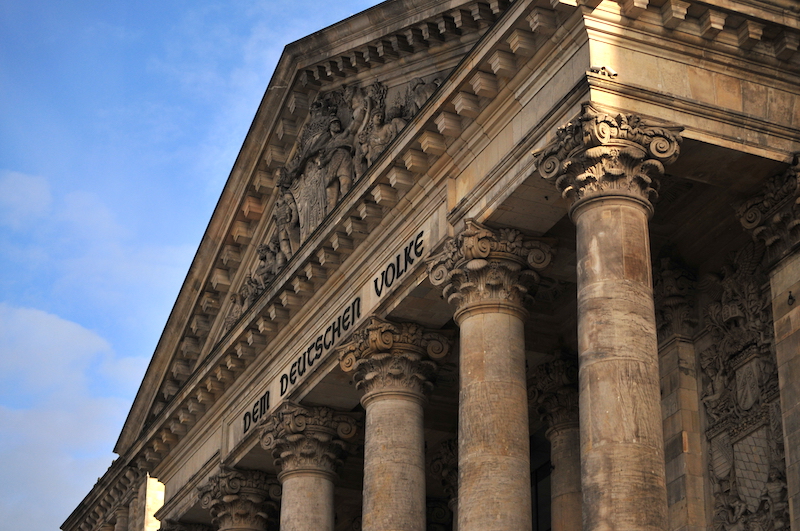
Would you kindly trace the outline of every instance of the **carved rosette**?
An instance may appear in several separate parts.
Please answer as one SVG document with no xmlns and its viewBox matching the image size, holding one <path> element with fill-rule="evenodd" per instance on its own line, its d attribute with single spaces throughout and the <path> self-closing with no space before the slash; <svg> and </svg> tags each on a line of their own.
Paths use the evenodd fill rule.
<svg viewBox="0 0 800 531">
<path fill-rule="evenodd" d="M 445 495 L 451 500 L 456 499 L 458 494 L 458 442 L 456 438 L 452 438 L 442 442 L 438 451 L 431 460 L 430 469 L 433 476 L 440 479 L 444 488 Z"/>
<path fill-rule="evenodd" d="M 436 361 L 445 358 L 449 351 L 449 340 L 441 334 L 428 331 L 416 323 L 394 323 L 372 317 L 366 325 L 354 333 L 351 341 L 338 349 L 340 366 L 344 372 L 353 372 L 357 388 L 365 391 L 365 396 L 378 391 L 401 390 L 422 394 L 433 387 L 432 381 L 437 367 Z"/>
<path fill-rule="evenodd" d="M 529 407 L 538 411 L 546 422 L 549 429 L 548 434 L 553 430 L 578 426 L 578 370 L 577 359 L 558 358 L 541 364 L 533 368 L 528 379 L 528 395 Z"/>
<path fill-rule="evenodd" d="M 442 252 L 427 261 L 429 277 L 434 286 L 442 286 L 444 298 L 461 310 L 474 303 L 499 300 L 520 306 L 531 296 L 531 287 L 538 285 L 540 278 L 537 271 L 545 268 L 552 259 L 553 251 L 546 243 L 525 237 L 515 229 L 492 230 L 469 218 L 465 228 L 458 236 L 447 241 Z"/>
<path fill-rule="evenodd" d="M 263 448 L 272 452 L 276 465 L 282 470 L 278 477 L 282 480 L 288 474 L 303 471 L 312 471 L 321 472 L 334 476 L 342 464 L 342 460 L 348 451 L 348 441 L 356 436 L 358 429 L 355 419 L 326 407 L 305 407 L 286 400 L 266 422 L 262 429 L 261 444 Z"/>
<path fill-rule="evenodd" d="M 795 154 L 792 165 L 783 173 L 775 176 L 768 180 L 762 193 L 746 202 L 737 209 L 737 214 L 743 227 L 750 232 L 755 240 L 763 242 L 766 248 L 765 263 L 768 267 L 772 267 L 782 258 L 794 250 L 800 242 L 800 183 L 800 154 Z"/>
<path fill-rule="evenodd" d="M 684 265 L 674 258 L 662 258 L 659 265 L 654 267 L 653 276 L 654 287 L 653 288 L 659 342 L 673 335 L 691 337 L 698 322 L 694 302 L 691 294 L 695 291 L 696 281 L 694 274 Z"/>
<path fill-rule="evenodd" d="M 229 529 L 263 531 L 270 529 L 270 522 L 277 522 L 280 494 L 280 486 L 276 479 L 261 471 L 251 470 L 239 470 L 226 467 L 218 474 L 211 477 L 206 484 L 200 487 L 201 506 L 209 510 L 214 525 L 221 531 Z"/>
<path fill-rule="evenodd" d="M 542 177 L 554 183 L 564 197 L 573 200 L 573 207 L 583 200 L 598 196 L 617 195 L 629 196 L 641 200 L 652 210 L 650 201 L 657 197 L 658 180 L 664 174 L 664 165 L 674 162 L 679 154 L 682 139 L 680 135 L 681 127 L 648 124 L 640 116 L 619 114 L 615 115 L 604 112 L 590 103 L 583 103 L 581 115 L 577 119 L 558 129 L 554 140 L 540 151 L 534 153 L 538 169 Z"/>
</svg>

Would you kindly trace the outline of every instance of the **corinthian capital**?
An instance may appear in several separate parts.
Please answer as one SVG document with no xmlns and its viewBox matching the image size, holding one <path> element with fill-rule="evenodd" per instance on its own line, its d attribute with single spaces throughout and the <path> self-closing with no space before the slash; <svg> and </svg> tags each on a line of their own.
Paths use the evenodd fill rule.
<svg viewBox="0 0 800 531">
<path fill-rule="evenodd" d="M 278 501 L 280 497 L 280 486 L 276 479 L 261 471 L 251 470 L 240 470 L 224 467 L 220 473 L 211 477 L 205 485 L 199 487 L 202 508 L 208 508 L 214 524 L 221 531 L 232 529 L 246 529 L 266 531 L 270 522 L 278 513 Z"/>
<path fill-rule="evenodd" d="M 538 270 L 544 269 L 550 262 L 553 254 L 551 247 L 540 241 L 526 238 L 516 229 L 492 230 L 469 218 L 466 222 L 466 227 L 458 236 L 447 241 L 442 252 L 428 260 L 429 277 L 434 286 L 442 286 L 445 299 L 461 308 L 471 303 L 493 300 L 506 301 L 521 305 L 529 293 L 529 286 L 539 282 Z"/>
<path fill-rule="evenodd" d="M 565 198 L 572 199 L 575 203 L 591 197 L 607 195 L 622 195 L 635 197 L 648 203 L 657 196 L 658 180 L 664 173 L 663 165 L 674 162 L 679 154 L 682 127 L 647 124 L 639 115 L 607 114 L 590 103 L 583 103 L 581 115 L 577 119 L 558 129 L 554 140 L 544 148 L 534 154 L 539 172 L 547 180 L 553 182 Z"/>
<path fill-rule="evenodd" d="M 431 473 L 436 477 L 440 479 L 444 488 L 445 495 L 451 500 L 457 498 L 458 492 L 458 442 L 456 438 L 452 438 L 442 442 L 438 451 L 431 460 L 430 467 Z"/>
<path fill-rule="evenodd" d="M 766 246 L 765 260 L 767 267 L 772 267 L 782 258 L 795 250 L 800 242 L 800 184 L 800 154 L 795 154 L 792 165 L 784 172 L 768 180 L 762 193 L 746 202 L 738 209 L 737 214 L 743 227 L 750 232 L 756 241 L 761 240 Z"/>
<path fill-rule="evenodd" d="M 529 404 L 531 408 L 537 410 L 543 417 L 550 429 L 556 429 L 571 425 L 578 426 L 578 373 L 577 360 L 569 359 L 562 357 L 536 366 L 531 372 L 528 382 Z"/>
<path fill-rule="evenodd" d="M 335 475 L 347 451 L 347 441 L 354 438 L 357 432 L 357 425 L 355 419 L 326 407 L 305 407 L 286 400 L 268 419 L 262 429 L 261 447 L 272 452 L 276 465 L 281 469 L 280 478 L 297 471 L 316 471 Z"/>
<path fill-rule="evenodd" d="M 373 391 L 395 389 L 402 389 L 422 393 L 432 387 L 432 379 L 436 370 L 436 363 L 432 360 L 439 360 L 445 357 L 449 350 L 449 341 L 443 335 L 428 331 L 416 323 L 394 323 L 372 317 L 366 325 L 354 333 L 351 341 L 338 349 L 340 366 L 344 372 L 353 372 L 357 388 L 364 390 L 367 395 Z"/>
</svg>

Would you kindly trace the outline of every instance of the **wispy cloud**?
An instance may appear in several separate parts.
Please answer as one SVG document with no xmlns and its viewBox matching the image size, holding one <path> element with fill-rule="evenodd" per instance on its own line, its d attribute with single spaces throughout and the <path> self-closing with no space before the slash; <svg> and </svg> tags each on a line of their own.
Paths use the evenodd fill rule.
<svg viewBox="0 0 800 531">
<path fill-rule="evenodd" d="M 125 417 L 129 401 L 91 389 L 91 367 L 102 367 L 107 382 L 130 390 L 144 372 L 142 361 L 117 358 L 105 339 L 77 324 L 43 311 L 0 304 L 0 425 L 5 428 L 0 443 L 0 507 L 5 529 L 51 529 L 66 517 L 109 465 L 113 456 L 108 442 L 113 441 Z"/>
</svg>

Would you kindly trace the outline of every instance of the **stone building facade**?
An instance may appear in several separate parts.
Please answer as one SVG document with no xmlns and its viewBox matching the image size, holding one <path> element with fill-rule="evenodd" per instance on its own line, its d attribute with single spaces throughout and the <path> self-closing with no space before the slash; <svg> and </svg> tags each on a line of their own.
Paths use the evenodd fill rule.
<svg viewBox="0 0 800 531">
<path fill-rule="evenodd" d="M 797 0 L 391 0 L 287 46 L 251 126 L 116 445 L 117 459 L 61 527 L 65 531 L 220 531 L 629 530 L 800 531 L 800 14 Z"/>
</svg>

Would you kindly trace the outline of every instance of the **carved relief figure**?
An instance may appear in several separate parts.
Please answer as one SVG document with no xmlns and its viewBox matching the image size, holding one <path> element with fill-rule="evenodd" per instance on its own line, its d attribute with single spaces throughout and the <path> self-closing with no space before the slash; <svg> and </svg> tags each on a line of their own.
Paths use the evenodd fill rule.
<svg viewBox="0 0 800 531">
<path fill-rule="evenodd" d="M 700 363 L 705 379 L 702 396 L 708 421 L 707 435 L 710 451 L 710 475 L 714 485 L 714 507 L 713 526 L 716 531 L 769 531 L 787 528 L 788 510 L 785 505 L 785 462 L 776 369 L 771 309 L 765 288 L 766 279 L 759 266 L 764 251 L 762 246 L 751 243 L 732 256 L 719 276 L 708 276 L 700 285 L 713 299 L 705 308 L 706 326 L 711 335 L 712 345 L 700 354 Z"/>
<path fill-rule="evenodd" d="M 353 138 L 348 130 L 343 131 L 341 123 L 337 118 L 330 122 L 330 139 L 325 148 L 320 164 L 326 168 L 325 186 L 326 192 L 326 213 L 332 211 L 342 196 L 346 194 L 352 186 L 354 175 L 353 146 Z"/>
<path fill-rule="evenodd" d="M 259 263 L 255 271 L 255 277 L 261 289 L 266 289 L 267 285 L 273 280 L 276 275 L 276 253 L 270 242 L 270 244 L 262 244 L 257 247 L 257 254 L 259 259 Z"/>
<path fill-rule="evenodd" d="M 380 110 L 374 110 L 371 116 L 371 121 L 369 129 L 361 134 L 359 140 L 362 145 L 365 158 L 368 166 L 371 166 L 386 147 L 397 135 L 405 126 L 406 122 L 401 118 L 392 118 L 389 123 L 384 123 L 384 113 Z"/>
<path fill-rule="evenodd" d="M 288 172 L 282 168 L 279 171 L 278 184 L 279 190 L 277 202 L 275 208 L 275 222 L 277 227 L 279 246 L 286 260 L 290 259 L 300 246 L 300 220 L 297 205 L 293 194 L 290 189 L 291 183 Z"/>
<path fill-rule="evenodd" d="M 438 87 L 438 79 L 430 82 L 417 77 L 407 85 L 392 89 L 399 100 L 393 108 L 387 110 L 386 103 L 388 88 L 378 81 L 364 87 L 351 85 L 318 95 L 310 106 L 309 117 L 303 126 L 286 164 L 275 171 L 278 191 L 274 212 L 276 227 L 276 247 L 261 247 L 259 251 L 260 264 L 253 275 L 261 290 L 278 274 L 287 262 L 368 169 Z"/>
<path fill-rule="evenodd" d="M 433 94 L 437 90 L 440 83 L 439 78 L 427 83 L 421 78 L 415 78 L 410 82 L 406 104 L 406 111 L 404 115 L 407 119 L 414 116 Z"/>
</svg>

